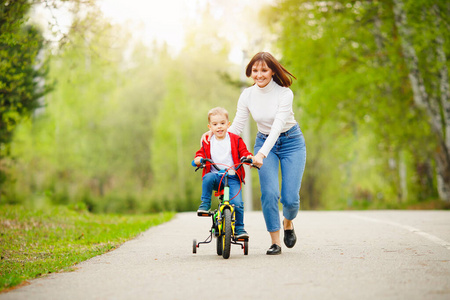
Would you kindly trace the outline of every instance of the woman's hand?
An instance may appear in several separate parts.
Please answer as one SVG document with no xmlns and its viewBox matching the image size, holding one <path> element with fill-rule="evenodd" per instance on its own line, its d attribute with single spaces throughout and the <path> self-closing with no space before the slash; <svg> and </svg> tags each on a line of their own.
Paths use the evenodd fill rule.
<svg viewBox="0 0 450 300">
<path fill-rule="evenodd" d="M 210 131 L 206 132 L 202 135 L 200 142 L 200 146 L 202 146 L 202 142 L 206 142 L 204 143 L 209 144 L 210 138 L 211 140 L 212 132 Z"/>
<path fill-rule="evenodd" d="M 258 167 L 260 168 L 263 164 L 263 159 L 266 157 L 260 152 L 259 152 L 254 156 L 253 157 L 253 164 Z"/>
</svg>

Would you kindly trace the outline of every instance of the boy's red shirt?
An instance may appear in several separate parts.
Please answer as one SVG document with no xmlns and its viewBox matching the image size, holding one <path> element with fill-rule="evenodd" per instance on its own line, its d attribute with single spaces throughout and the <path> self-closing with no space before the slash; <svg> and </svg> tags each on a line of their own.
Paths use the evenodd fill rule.
<svg viewBox="0 0 450 300">
<path fill-rule="evenodd" d="M 244 156 L 252 155 L 252 153 L 248 151 L 243 139 L 239 136 L 230 132 L 228 132 L 230 139 L 232 159 L 235 164 L 240 164 L 240 158 Z M 210 143 L 208 144 L 202 141 L 202 146 L 196 153 L 195 157 L 207 158 L 211 159 Z M 243 183 L 245 176 L 245 171 L 242 166 L 237 172 Z M 202 178 L 206 174 L 211 171 L 211 167 L 208 163 L 207 166 L 203 169 Z"/>
</svg>

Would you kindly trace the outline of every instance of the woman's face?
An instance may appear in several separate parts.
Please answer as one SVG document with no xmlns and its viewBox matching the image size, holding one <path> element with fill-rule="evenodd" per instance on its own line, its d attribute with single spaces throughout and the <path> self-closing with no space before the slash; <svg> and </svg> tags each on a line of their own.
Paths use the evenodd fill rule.
<svg viewBox="0 0 450 300">
<path fill-rule="evenodd" d="M 265 87 L 271 80 L 273 75 L 275 74 L 272 69 L 270 69 L 264 61 L 258 61 L 257 63 L 256 61 L 252 67 L 252 71 L 251 76 L 255 83 L 256 84 L 261 88 Z"/>
</svg>

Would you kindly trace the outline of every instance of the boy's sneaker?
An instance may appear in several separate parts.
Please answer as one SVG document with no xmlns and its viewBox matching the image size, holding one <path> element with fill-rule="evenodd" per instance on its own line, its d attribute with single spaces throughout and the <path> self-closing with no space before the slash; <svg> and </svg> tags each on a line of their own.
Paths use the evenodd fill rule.
<svg viewBox="0 0 450 300">
<path fill-rule="evenodd" d="M 243 229 L 239 230 L 236 233 L 236 239 L 248 239 L 249 237 L 248 233 Z"/>
<path fill-rule="evenodd" d="M 208 205 L 204 203 L 202 203 L 199 207 L 197 211 L 198 215 L 199 213 L 202 214 L 207 214 L 209 213 L 209 209 L 210 209 L 209 205 Z"/>
</svg>

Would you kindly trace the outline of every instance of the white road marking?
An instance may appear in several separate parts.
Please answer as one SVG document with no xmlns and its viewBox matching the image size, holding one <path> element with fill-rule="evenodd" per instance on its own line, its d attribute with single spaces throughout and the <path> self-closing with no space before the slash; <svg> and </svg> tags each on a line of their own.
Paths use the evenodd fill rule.
<svg viewBox="0 0 450 300">
<path fill-rule="evenodd" d="M 369 217 L 350 214 L 349 215 L 349 216 L 371 222 L 378 223 L 386 224 L 398 227 L 419 235 L 437 244 L 446 248 L 446 249 L 450 250 L 450 242 L 448 242 L 433 235 L 422 231 L 414 227 L 394 222 Z"/>
</svg>

